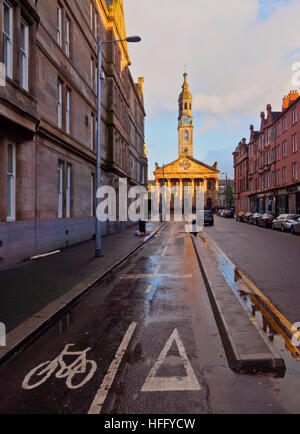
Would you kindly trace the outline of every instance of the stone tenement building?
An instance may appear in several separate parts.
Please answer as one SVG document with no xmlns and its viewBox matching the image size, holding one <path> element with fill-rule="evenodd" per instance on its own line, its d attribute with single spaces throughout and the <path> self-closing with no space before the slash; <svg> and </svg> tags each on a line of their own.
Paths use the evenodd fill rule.
<svg viewBox="0 0 300 434">
<path fill-rule="evenodd" d="M 272 111 L 271 105 L 267 105 L 267 117 L 264 111 L 261 115 L 260 130 L 255 132 L 253 125 L 250 126 L 250 139 L 248 144 L 244 137 L 233 153 L 234 162 L 236 211 L 270 212 L 276 215 L 284 213 L 300 213 L 300 181 L 299 177 L 300 157 L 299 147 L 300 129 L 299 116 L 300 98 L 297 91 L 291 91 L 289 95 L 284 97 L 281 111 L 276 112 Z"/>
<path fill-rule="evenodd" d="M 122 0 L 4 0 L 0 3 L 0 61 L 6 65 L 6 87 L 0 87 L 0 264 L 5 265 L 41 253 L 91 239 L 95 232 L 96 123 L 97 115 L 97 39 L 109 40 L 126 38 L 123 5 Z M 118 177 L 127 178 L 129 186 L 147 183 L 147 161 L 144 144 L 144 126 L 143 81 L 141 77 L 136 85 L 129 70 L 130 62 L 126 42 L 103 46 L 102 152 L 102 181 L 104 185 L 111 185 L 118 189 Z M 121 223 L 103 224 L 103 234 L 123 229 Z"/>
<path fill-rule="evenodd" d="M 204 185 L 205 197 L 205 208 L 210 209 L 217 207 L 218 203 L 218 180 L 219 170 L 216 162 L 212 167 L 193 158 L 193 133 L 194 123 L 193 125 L 192 97 L 187 80 L 187 73 L 185 73 L 182 91 L 179 97 L 178 138 L 179 158 L 163 167 L 156 166 L 154 173 L 157 188 L 161 188 L 163 185 L 167 185 L 170 193 L 172 187 L 178 187 L 182 198 L 184 194 L 184 187 L 188 187 L 193 199 L 193 206 L 195 206 L 195 189 L 197 186 Z M 171 205 L 173 202 L 173 198 L 171 198 Z"/>
</svg>

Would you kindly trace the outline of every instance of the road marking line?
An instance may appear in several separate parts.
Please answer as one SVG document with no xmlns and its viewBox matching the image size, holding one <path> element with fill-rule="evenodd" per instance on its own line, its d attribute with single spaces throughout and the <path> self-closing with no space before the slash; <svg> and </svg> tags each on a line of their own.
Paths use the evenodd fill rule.
<svg viewBox="0 0 300 434">
<path fill-rule="evenodd" d="M 154 276 L 157 276 L 158 275 L 161 268 L 161 265 L 158 265 L 154 273 Z"/>
<path fill-rule="evenodd" d="M 188 358 L 182 340 L 181 340 L 177 329 L 175 329 L 168 340 L 157 361 L 152 369 L 141 390 L 143 392 L 151 392 L 174 391 L 200 391 L 201 387 L 195 375 L 194 371 Z M 175 377 L 160 377 L 156 376 L 159 369 L 166 360 L 169 351 L 174 341 L 176 343 L 179 351 L 181 362 L 183 363 L 187 376 L 183 377 L 173 376 Z"/>
<path fill-rule="evenodd" d="M 296 331 L 294 327 L 292 325 L 279 311 L 255 285 L 237 268 L 236 269 L 236 274 L 240 276 L 253 290 L 268 307 L 280 320 L 285 326 L 292 334 Z"/>
<path fill-rule="evenodd" d="M 162 256 L 166 256 L 167 250 L 168 250 L 168 246 L 165 246 L 165 247 L 162 253 Z"/>
<path fill-rule="evenodd" d="M 126 275 L 121 277 L 121 279 L 141 279 L 146 278 L 144 279 L 166 278 L 185 279 L 190 279 L 193 277 L 192 274 L 181 275 L 169 274 L 142 274 L 138 275 Z"/>
<path fill-rule="evenodd" d="M 146 294 L 150 294 L 151 293 L 153 289 L 152 285 L 150 285 L 147 287 Z"/>
<path fill-rule="evenodd" d="M 112 385 L 123 357 L 128 347 L 130 341 L 137 325 L 137 323 L 132 323 L 129 327 L 121 343 L 117 352 L 99 389 L 89 410 L 87 414 L 100 414 L 104 403 Z"/>
</svg>

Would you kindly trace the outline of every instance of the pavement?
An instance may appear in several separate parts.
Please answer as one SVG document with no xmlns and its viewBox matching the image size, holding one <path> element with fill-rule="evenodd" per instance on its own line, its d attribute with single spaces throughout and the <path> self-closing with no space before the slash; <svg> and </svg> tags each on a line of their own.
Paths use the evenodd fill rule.
<svg viewBox="0 0 300 434">
<path fill-rule="evenodd" d="M 111 273 L 109 279 L 96 285 L 75 305 L 43 334 L 11 359 L 0 366 L 0 413 L 140 414 L 274 413 L 300 412 L 299 393 L 299 377 L 296 364 L 282 379 L 261 373 L 246 375 L 234 371 L 230 368 L 192 240 L 192 236 L 186 233 L 182 223 L 172 223 L 166 226 Z"/>
<path fill-rule="evenodd" d="M 0 306 L 0 321 L 6 325 L 7 333 L 12 330 L 53 302 L 90 276 L 104 274 L 107 270 L 137 247 L 143 243 L 143 239 L 134 235 L 139 225 L 134 225 L 122 232 L 107 236 L 102 238 L 102 248 L 103 256 L 95 259 L 95 241 L 91 240 L 86 242 L 63 249 L 59 254 L 20 264 L 0 272 L 1 301 Z M 146 231 L 151 232 L 159 227 L 161 223 L 149 222 Z"/>
<path fill-rule="evenodd" d="M 0 345 L 0 358 L 2 362 L 22 347 L 30 344 L 31 340 L 41 333 L 66 310 L 73 304 L 79 301 L 90 288 L 101 280 L 108 277 L 115 267 L 146 242 L 164 225 L 150 221 L 147 225 L 147 231 L 150 235 L 142 238 L 135 235 L 138 226 L 134 225 L 122 232 L 102 238 L 102 250 L 104 254 L 101 258 L 95 258 L 95 244 L 93 240 L 64 249 L 57 254 L 26 262 L 2 271 L 0 275 L 1 301 L 0 307 L 1 343 L 3 346 L 3 333 L 6 333 L 4 347 Z"/>
</svg>

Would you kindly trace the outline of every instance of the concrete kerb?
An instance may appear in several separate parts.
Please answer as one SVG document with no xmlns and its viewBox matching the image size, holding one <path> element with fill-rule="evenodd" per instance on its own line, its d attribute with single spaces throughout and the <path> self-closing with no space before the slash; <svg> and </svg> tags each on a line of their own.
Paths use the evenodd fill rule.
<svg viewBox="0 0 300 434">
<path fill-rule="evenodd" d="M 62 317 L 76 304 L 96 285 L 100 283 L 106 278 L 118 267 L 132 255 L 146 244 L 150 240 L 169 224 L 165 223 L 155 230 L 138 245 L 127 254 L 115 263 L 100 275 L 94 274 L 78 284 L 52 303 L 51 303 L 28 319 L 9 333 L 6 338 L 6 347 L 0 347 L 0 365 L 11 358 L 19 351 L 25 348 L 46 331 L 52 324 L 56 322 Z"/>
<path fill-rule="evenodd" d="M 197 244 L 201 240 L 192 238 L 194 248 L 196 255 L 212 307 L 223 344 L 229 365 L 232 369 L 238 372 L 245 371 L 250 373 L 263 372 L 276 372 L 278 376 L 283 376 L 286 369 L 284 361 L 279 353 L 266 339 L 250 321 L 248 315 L 239 302 L 219 270 L 215 269 L 212 271 L 210 266 L 212 261 L 208 252 L 202 250 Z"/>
</svg>

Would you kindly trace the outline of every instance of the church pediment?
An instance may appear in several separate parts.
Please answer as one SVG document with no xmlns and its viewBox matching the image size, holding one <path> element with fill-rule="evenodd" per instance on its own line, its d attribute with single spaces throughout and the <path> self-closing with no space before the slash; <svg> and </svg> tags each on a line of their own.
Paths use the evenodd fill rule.
<svg viewBox="0 0 300 434">
<path fill-rule="evenodd" d="M 197 174 L 210 175 L 208 174 L 215 175 L 219 173 L 217 168 L 209 166 L 188 156 L 186 157 L 182 157 L 175 161 L 166 165 L 164 169 L 165 174 L 175 173 L 173 174 L 186 174 L 188 175 Z M 159 174 L 163 172 L 163 168 L 157 168 L 154 174 Z"/>
</svg>

